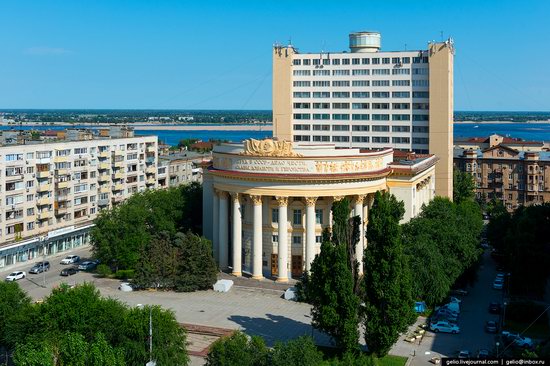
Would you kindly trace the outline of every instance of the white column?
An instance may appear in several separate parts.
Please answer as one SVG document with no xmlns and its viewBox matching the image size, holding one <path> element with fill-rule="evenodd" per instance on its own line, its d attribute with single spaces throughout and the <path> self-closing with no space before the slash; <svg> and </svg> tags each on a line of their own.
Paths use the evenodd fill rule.
<svg viewBox="0 0 550 366">
<path fill-rule="evenodd" d="M 219 194 L 218 190 L 214 189 L 213 200 L 213 216 L 212 220 L 213 224 L 213 240 L 212 238 L 213 246 L 213 257 L 218 260 L 220 251 L 219 232 Z"/>
<path fill-rule="evenodd" d="M 240 197 L 239 193 L 231 193 L 232 201 L 233 226 L 232 227 L 232 245 L 233 253 L 232 274 L 235 276 L 241 276 L 242 274 L 242 222 L 240 201 Z"/>
<path fill-rule="evenodd" d="M 317 200 L 317 197 L 306 197 L 306 255 L 305 267 L 306 271 L 311 271 L 311 265 L 315 257 L 315 244 L 316 232 L 315 234 L 316 221 L 315 204 Z"/>
<path fill-rule="evenodd" d="M 363 262 L 364 242 L 364 238 L 365 234 L 364 225 L 363 207 L 364 195 L 357 195 L 355 198 L 355 205 L 354 212 L 356 216 L 359 216 L 360 220 L 359 230 L 360 232 L 360 237 L 355 249 L 356 253 L 356 257 L 359 263 L 359 268 L 358 272 L 361 276 L 363 273 Z"/>
<path fill-rule="evenodd" d="M 218 220 L 219 224 L 219 265 L 222 270 L 227 269 L 228 265 L 228 198 L 226 192 L 220 191 L 219 194 L 219 211 L 218 209 L 219 216 Z"/>
<path fill-rule="evenodd" d="M 288 239 L 287 216 L 288 197 L 276 197 L 279 206 L 278 211 L 278 275 L 277 282 L 288 282 Z"/>
<path fill-rule="evenodd" d="M 263 279 L 263 275 L 262 254 L 263 249 L 262 240 L 262 197 L 257 195 L 250 195 L 253 203 L 253 253 L 252 278 L 260 280 Z"/>
</svg>

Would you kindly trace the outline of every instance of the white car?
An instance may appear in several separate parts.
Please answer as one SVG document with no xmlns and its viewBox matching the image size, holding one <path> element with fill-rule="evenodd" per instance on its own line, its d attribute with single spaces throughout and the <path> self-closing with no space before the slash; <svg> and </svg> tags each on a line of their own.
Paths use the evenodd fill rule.
<svg viewBox="0 0 550 366">
<path fill-rule="evenodd" d="M 434 332 L 439 333 L 437 332 L 442 332 L 456 334 L 460 333 L 460 328 L 455 324 L 451 323 L 447 321 L 437 321 L 439 322 L 431 323 L 430 325 L 430 329 Z"/>
<path fill-rule="evenodd" d="M 26 277 L 26 273 L 23 271 L 17 271 L 11 273 L 6 277 L 5 281 L 11 282 L 14 281 L 25 278 Z"/>
<path fill-rule="evenodd" d="M 471 355 L 469 351 L 467 350 L 461 350 L 458 355 L 458 358 L 463 359 L 472 357 L 471 356 Z"/>
<path fill-rule="evenodd" d="M 517 333 L 512 333 L 507 331 L 503 331 L 502 334 L 505 338 L 514 343 L 515 346 L 522 347 L 530 348 L 533 346 L 533 342 L 531 338 L 525 337 Z"/>
<path fill-rule="evenodd" d="M 495 289 L 499 290 L 503 289 L 504 282 L 503 279 L 501 279 L 497 278 L 493 283 L 493 289 Z"/>
<path fill-rule="evenodd" d="M 70 264 L 77 263 L 80 261 L 80 257 L 76 255 L 69 255 L 62 259 L 60 263 L 66 265 Z"/>
</svg>

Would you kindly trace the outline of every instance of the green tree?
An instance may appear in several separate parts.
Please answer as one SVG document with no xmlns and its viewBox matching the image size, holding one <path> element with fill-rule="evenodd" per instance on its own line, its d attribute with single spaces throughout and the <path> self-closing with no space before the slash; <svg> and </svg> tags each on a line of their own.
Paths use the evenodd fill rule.
<svg viewBox="0 0 550 366">
<path fill-rule="evenodd" d="M 0 284 L 0 346 L 6 346 L 11 349 L 15 344 L 16 340 L 20 339 L 26 332 L 24 319 L 31 314 L 31 303 L 30 299 L 26 294 L 19 286 L 16 282 L 6 282 L 2 281 Z"/>
<path fill-rule="evenodd" d="M 475 182 L 473 177 L 471 174 L 455 169 L 453 173 L 453 202 L 460 203 L 466 200 L 473 200 L 475 195 Z"/>
<path fill-rule="evenodd" d="M 178 249 L 174 246 L 168 233 L 164 232 L 152 238 L 146 248 L 144 253 L 140 256 L 140 261 L 135 273 L 133 282 L 140 287 L 165 288 L 173 288 L 176 282 L 178 262 Z"/>
<path fill-rule="evenodd" d="M 18 344 L 13 354 L 13 361 L 16 366 L 55 366 L 54 360 L 54 356 L 51 351 L 51 350 L 45 342 L 41 342 L 35 343 Z"/>
<path fill-rule="evenodd" d="M 119 348 L 113 348 L 107 341 L 103 333 L 98 333 L 95 338 L 89 346 L 88 357 L 88 366 L 124 366 L 125 364 L 124 356 L 123 351 Z"/>
<path fill-rule="evenodd" d="M 212 245 L 210 241 L 190 232 L 175 234 L 174 245 L 178 250 L 178 261 L 179 265 L 175 282 L 175 291 L 188 291 L 205 290 L 211 288 L 216 281 L 217 277 L 217 265 L 213 257 L 212 249 Z"/>
<path fill-rule="evenodd" d="M 370 351 L 379 356 L 385 356 L 400 334 L 414 321 L 413 304 L 410 274 L 403 251 L 401 239 L 401 228 L 398 222 L 402 219 L 405 205 L 387 192 L 377 192 L 369 216 L 367 231 L 368 246 L 365 252 L 365 268 L 368 268 L 364 276 L 365 296 L 364 300 L 365 338 Z"/>
<path fill-rule="evenodd" d="M 268 350 L 262 337 L 253 336 L 249 339 L 244 333 L 237 331 L 233 335 L 219 339 L 211 345 L 207 358 L 206 366 L 259 366 L 268 365 Z"/>
<path fill-rule="evenodd" d="M 316 366 L 322 363 L 323 359 L 323 354 L 317 348 L 314 343 L 312 338 L 308 336 L 303 336 L 285 343 L 280 342 L 276 343 L 270 355 L 269 365 L 274 366 Z"/>
<path fill-rule="evenodd" d="M 350 212 L 348 199 L 345 199 L 333 205 L 334 232 L 331 239 L 326 232 L 323 236 L 324 240 L 321 245 L 320 254 L 316 256 L 311 266 L 311 272 L 308 285 L 306 290 L 308 298 L 313 306 L 311 311 L 313 326 L 329 334 L 334 340 L 338 348 L 343 351 L 357 351 L 359 338 L 358 327 L 359 320 L 358 316 L 359 300 L 356 290 L 353 268 L 357 269 L 357 261 L 354 256 L 350 255 L 349 245 L 352 241 L 348 235 L 358 230 L 352 228 L 349 232 L 346 227 L 349 223 Z M 357 237 L 356 233 L 350 237 Z"/>
</svg>

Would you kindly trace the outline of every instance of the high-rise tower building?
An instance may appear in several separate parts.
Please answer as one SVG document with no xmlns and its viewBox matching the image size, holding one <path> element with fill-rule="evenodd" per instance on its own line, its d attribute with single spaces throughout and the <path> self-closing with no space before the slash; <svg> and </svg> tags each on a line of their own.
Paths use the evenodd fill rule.
<svg viewBox="0 0 550 366">
<path fill-rule="evenodd" d="M 436 154 L 440 160 L 436 167 L 436 195 L 452 197 L 453 133 L 453 61 L 454 49 L 452 40 L 428 43 L 428 50 L 394 51 L 380 51 L 380 34 L 376 32 L 358 32 L 350 34 L 350 52 L 299 53 L 292 45 L 285 46 L 275 45 L 273 49 L 273 114 L 274 136 L 279 139 L 309 144 L 331 143 L 339 147 L 376 149 L 390 147 L 399 150 Z"/>
</svg>

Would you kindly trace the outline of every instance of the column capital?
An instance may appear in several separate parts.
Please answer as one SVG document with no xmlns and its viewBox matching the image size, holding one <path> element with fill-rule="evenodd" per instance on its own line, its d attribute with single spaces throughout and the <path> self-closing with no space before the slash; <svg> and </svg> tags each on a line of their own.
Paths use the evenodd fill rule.
<svg viewBox="0 0 550 366">
<path fill-rule="evenodd" d="M 363 204 L 364 201 L 366 197 L 366 195 L 362 194 L 364 195 L 356 195 L 355 198 L 355 203 L 358 204 Z"/>
<path fill-rule="evenodd" d="M 318 199 L 318 197 L 305 197 L 306 206 L 311 207 L 311 206 L 315 206 L 316 202 Z"/>
<path fill-rule="evenodd" d="M 214 194 L 220 198 L 227 198 L 227 192 L 216 188 L 214 188 Z"/>
<path fill-rule="evenodd" d="M 234 203 L 235 202 L 240 202 L 241 194 L 237 192 L 230 192 L 231 197 Z"/>
<path fill-rule="evenodd" d="M 344 196 L 333 196 L 333 202 L 337 202 L 342 200 L 346 197 Z"/>
<path fill-rule="evenodd" d="M 262 196 L 260 195 L 249 195 L 249 196 L 252 201 L 254 205 L 262 205 Z"/>
<path fill-rule="evenodd" d="M 284 196 L 276 196 L 275 198 L 277 201 L 279 207 L 288 206 L 288 197 Z"/>
</svg>

